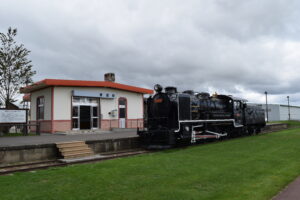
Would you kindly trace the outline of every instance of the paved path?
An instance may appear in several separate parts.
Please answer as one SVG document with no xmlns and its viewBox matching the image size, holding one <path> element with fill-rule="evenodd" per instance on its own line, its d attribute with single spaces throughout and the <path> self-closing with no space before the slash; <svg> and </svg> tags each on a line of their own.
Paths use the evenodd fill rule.
<svg viewBox="0 0 300 200">
<path fill-rule="evenodd" d="M 137 135 L 136 131 L 131 131 L 133 132 L 107 132 L 103 133 L 85 134 L 68 135 L 48 134 L 43 134 L 40 136 L 27 136 L 5 137 L 0 137 L 0 147 L 18 146 L 29 145 L 50 144 L 58 142 L 62 142 L 78 140 L 82 140 L 86 141 L 93 140 L 100 140 L 113 139 L 124 138 L 137 137 Z"/>
<path fill-rule="evenodd" d="M 300 200 L 300 177 L 297 178 L 297 179 L 288 185 L 285 189 L 272 199 L 273 200 Z"/>
</svg>

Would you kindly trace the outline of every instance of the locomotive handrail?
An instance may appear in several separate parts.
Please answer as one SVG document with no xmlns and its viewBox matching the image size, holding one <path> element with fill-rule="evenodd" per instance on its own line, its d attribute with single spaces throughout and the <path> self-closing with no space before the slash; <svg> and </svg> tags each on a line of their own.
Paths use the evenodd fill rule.
<svg viewBox="0 0 300 200">
<path fill-rule="evenodd" d="M 180 124 L 183 123 L 188 123 L 203 122 L 220 122 L 218 121 L 225 122 L 232 122 L 235 128 L 242 127 L 244 126 L 242 125 L 237 125 L 234 119 L 216 119 L 212 120 L 181 120 L 177 121 L 179 122 L 179 127 L 176 131 L 175 129 L 175 132 L 179 132 L 181 128 Z"/>
</svg>

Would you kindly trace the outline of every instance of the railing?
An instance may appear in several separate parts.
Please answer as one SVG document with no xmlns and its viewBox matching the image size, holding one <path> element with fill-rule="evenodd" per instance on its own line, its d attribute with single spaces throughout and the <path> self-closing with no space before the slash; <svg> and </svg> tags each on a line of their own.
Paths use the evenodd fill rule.
<svg viewBox="0 0 300 200">
<path fill-rule="evenodd" d="M 120 125 L 120 120 L 118 119 L 114 119 L 116 120 L 105 120 L 101 121 L 101 128 L 106 129 L 112 130 L 110 129 L 114 128 L 121 128 Z M 127 119 L 125 122 L 126 125 L 124 126 L 127 128 L 138 128 L 140 129 L 144 127 L 144 120 L 142 119 Z"/>
<path fill-rule="evenodd" d="M 14 126 L 15 130 L 14 131 L 15 135 L 19 131 L 25 136 L 29 135 L 28 132 L 30 127 L 35 126 L 36 128 L 36 135 L 40 135 L 40 123 L 21 124 L 11 124 L 7 123 L 5 124 L 0 124 L 0 133 L 5 134 L 7 134 L 14 133 L 10 131 Z"/>
<path fill-rule="evenodd" d="M 140 128 L 138 129 L 143 128 L 144 124 L 144 120 L 142 119 L 138 119 L 132 120 L 132 119 L 128 121 L 127 124 L 127 128 Z"/>
</svg>

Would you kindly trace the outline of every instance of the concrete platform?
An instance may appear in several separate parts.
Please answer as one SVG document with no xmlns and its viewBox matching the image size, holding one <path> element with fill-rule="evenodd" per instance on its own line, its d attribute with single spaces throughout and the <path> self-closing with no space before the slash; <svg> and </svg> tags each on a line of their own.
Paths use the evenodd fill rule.
<svg viewBox="0 0 300 200">
<path fill-rule="evenodd" d="M 138 136 L 136 132 L 105 132 L 107 133 L 91 134 L 76 134 L 70 135 L 48 134 L 44 134 L 40 136 L 28 136 L 8 137 L 4 137 L 0 138 L 0 166 L 4 166 L 13 164 L 51 160 L 56 160 L 62 158 L 62 156 L 58 150 L 55 143 L 61 142 L 78 141 L 84 141 L 96 154 L 100 154 L 106 152 L 112 152 L 139 148 L 139 140 Z"/>
<path fill-rule="evenodd" d="M 41 134 L 41 136 L 29 136 L 7 137 L 1 137 L 0 140 L 0 148 L 3 147 L 9 147 L 28 146 L 35 145 L 50 144 L 54 144 L 60 142 L 65 142 L 77 140 L 80 141 L 87 141 L 102 140 L 115 139 L 128 138 L 137 137 L 137 132 L 135 131 L 130 131 L 122 132 L 119 131 L 115 132 L 103 132 L 96 134 L 97 133 L 89 134 L 74 134 L 70 135 L 56 134 Z"/>
</svg>

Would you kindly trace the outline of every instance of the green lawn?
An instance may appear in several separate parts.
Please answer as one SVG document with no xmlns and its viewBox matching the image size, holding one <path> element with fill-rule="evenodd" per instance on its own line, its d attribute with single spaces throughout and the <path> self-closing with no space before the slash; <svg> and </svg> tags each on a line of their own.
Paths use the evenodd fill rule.
<svg viewBox="0 0 300 200">
<path fill-rule="evenodd" d="M 232 199 L 244 200 L 251 199 L 256 200 L 269 199 L 276 194 L 286 185 L 300 174 L 300 129 L 291 129 L 283 131 L 255 136 L 236 139 L 179 149 L 107 161 L 94 164 L 75 165 L 61 168 L 55 168 L 34 172 L 18 173 L 12 176 L 0 176 L 0 199 L 28 199 L 32 200 L 51 199 L 134 199 L 142 200 L 147 199 L 159 200 L 206 199 Z"/>
<path fill-rule="evenodd" d="M 270 124 L 275 123 L 285 123 L 289 125 L 287 126 L 291 128 L 296 127 L 300 127 L 300 121 L 289 120 L 291 121 L 285 120 L 287 121 L 278 121 L 270 122 Z"/>
</svg>

